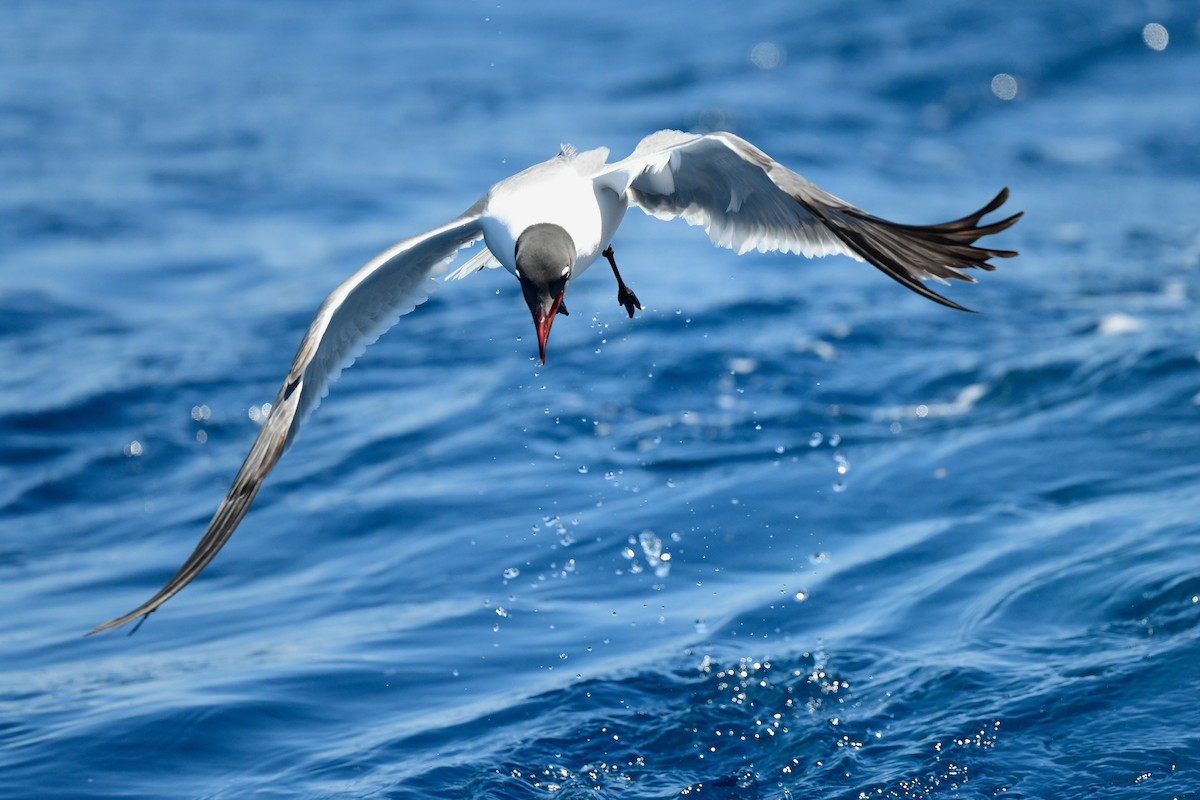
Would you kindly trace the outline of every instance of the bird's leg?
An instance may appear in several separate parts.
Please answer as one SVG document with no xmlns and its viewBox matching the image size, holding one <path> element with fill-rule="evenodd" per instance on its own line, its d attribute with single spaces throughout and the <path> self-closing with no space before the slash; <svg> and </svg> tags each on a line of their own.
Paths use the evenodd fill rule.
<svg viewBox="0 0 1200 800">
<path fill-rule="evenodd" d="M 630 318 L 634 316 L 635 307 L 640 311 L 642 307 L 636 295 L 627 286 L 622 279 L 615 261 L 614 252 L 610 244 L 602 253 L 610 264 L 618 285 L 617 300 L 618 304 L 624 306 Z"/>
</svg>

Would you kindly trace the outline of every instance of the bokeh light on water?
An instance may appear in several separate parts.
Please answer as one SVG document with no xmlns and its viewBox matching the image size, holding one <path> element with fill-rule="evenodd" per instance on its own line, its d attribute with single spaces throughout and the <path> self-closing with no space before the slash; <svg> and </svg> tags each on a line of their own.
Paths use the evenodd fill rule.
<svg viewBox="0 0 1200 800">
<path fill-rule="evenodd" d="M 1162 51 L 1166 49 L 1169 43 L 1169 34 L 1166 28 L 1161 23 L 1153 22 L 1145 25 L 1142 31 L 1142 37 L 1145 44 L 1150 48 L 1157 51 Z"/>
<path fill-rule="evenodd" d="M 1018 92 L 1018 84 L 1016 79 L 1011 75 L 1007 73 L 999 73 L 992 78 L 990 86 L 993 94 L 1001 100 L 1010 101 L 1014 99 Z"/>
</svg>

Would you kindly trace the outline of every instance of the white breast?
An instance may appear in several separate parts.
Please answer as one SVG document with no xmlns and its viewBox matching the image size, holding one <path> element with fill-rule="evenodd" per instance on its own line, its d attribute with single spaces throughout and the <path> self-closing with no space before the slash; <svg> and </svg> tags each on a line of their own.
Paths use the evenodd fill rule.
<svg viewBox="0 0 1200 800">
<path fill-rule="evenodd" d="M 580 173 L 571 157 L 559 156 L 498 183 L 490 191 L 487 212 L 481 221 L 487 247 L 509 272 L 515 272 L 514 250 L 517 237 L 529 226 L 539 223 L 551 223 L 564 227 L 574 242 L 578 254 L 574 274 L 578 276 L 596 259 L 609 242 L 624 215 L 627 205 L 625 199 L 606 189 L 597 189 L 591 177 Z"/>
</svg>

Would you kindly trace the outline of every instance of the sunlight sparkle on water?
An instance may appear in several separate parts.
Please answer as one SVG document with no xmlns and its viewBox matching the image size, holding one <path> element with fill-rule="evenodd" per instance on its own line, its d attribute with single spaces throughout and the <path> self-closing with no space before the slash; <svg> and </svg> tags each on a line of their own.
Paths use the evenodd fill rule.
<svg viewBox="0 0 1200 800">
<path fill-rule="evenodd" d="M 272 403 L 263 403 L 263 404 L 249 407 L 247 414 L 250 420 L 260 425 L 264 423 L 269 416 L 272 407 Z"/>
<path fill-rule="evenodd" d="M 1011 75 L 1007 73 L 998 73 L 992 78 L 990 86 L 993 94 L 998 98 L 1005 101 L 1010 101 L 1014 99 L 1018 92 L 1018 84 L 1016 79 Z"/>
<path fill-rule="evenodd" d="M 669 574 L 670 568 L 671 554 L 664 550 L 662 539 L 651 530 L 644 530 L 635 538 L 631 536 L 628 540 L 628 545 L 622 548 L 621 555 L 626 559 L 632 562 L 629 567 L 629 573 L 637 574 L 643 571 L 643 567 L 637 560 L 638 550 L 645 559 L 647 565 L 654 573 L 656 577 L 665 577 Z M 638 549 L 633 546 L 638 545 Z"/>
<path fill-rule="evenodd" d="M 786 53 L 783 47 L 773 42 L 758 42 L 750 51 L 749 59 L 754 66 L 763 70 L 772 70 L 782 65 L 786 59 Z"/>
<path fill-rule="evenodd" d="M 1166 28 L 1161 23 L 1153 22 L 1145 25 L 1142 31 L 1142 37 L 1145 44 L 1150 48 L 1156 51 L 1162 51 L 1166 49 L 1169 43 L 1169 34 Z"/>
</svg>

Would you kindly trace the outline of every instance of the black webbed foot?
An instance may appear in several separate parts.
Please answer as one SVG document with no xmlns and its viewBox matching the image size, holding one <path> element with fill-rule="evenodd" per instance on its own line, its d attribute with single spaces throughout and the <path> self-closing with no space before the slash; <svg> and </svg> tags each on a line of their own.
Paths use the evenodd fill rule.
<svg viewBox="0 0 1200 800">
<path fill-rule="evenodd" d="M 609 262 L 618 284 L 617 300 L 618 304 L 623 306 L 631 319 L 634 315 L 635 309 L 641 310 L 642 306 L 635 293 L 623 282 L 615 261 L 615 254 L 610 244 L 602 254 Z"/>
<path fill-rule="evenodd" d="M 635 308 L 640 311 L 642 307 L 638 298 L 625 284 L 621 283 L 618 287 L 617 300 L 618 304 L 624 306 L 630 318 L 634 317 Z"/>
</svg>

